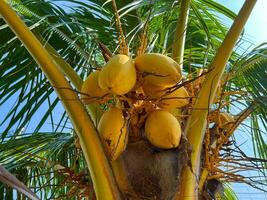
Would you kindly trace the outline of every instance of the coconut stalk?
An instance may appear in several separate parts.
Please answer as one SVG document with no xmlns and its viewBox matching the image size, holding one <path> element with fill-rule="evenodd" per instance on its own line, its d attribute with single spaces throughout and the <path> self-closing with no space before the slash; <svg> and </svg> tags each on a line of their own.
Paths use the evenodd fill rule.
<svg viewBox="0 0 267 200">
<path fill-rule="evenodd" d="M 184 47 L 185 46 L 186 32 L 187 26 L 191 0 L 181 0 L 180 11 L 179 18 L 177 24 L 174 40 L 172 51 L 172 57 L 179 65 L 180 63 L 181 70 L 183 67 Z"/>
<path fill-rule="evenodd" d="M 96 130 L 92 122 L 83 105 L 79 99 L 77 94 L 73 90 L 56 63 L 39 41 L 18 16 L 15 12 L 5 1 L 1 0 L 0 3 L 0 13 L 2 17 L 25 46 L 46 76 L 55 90 L 71 120 L 75 130 L 79 137 L 84 156 L 86 160 L 93 183 L 95 192 L 97 199 L 106 200 L 116 200 L 121 198 L 113 175 Z"/>
<path fill-rule="evenodd" d="M 187 137 L 189 142 L 192 146 L 191 163 L 191 168 L 187 166 L 184 170 L 179 190 L 176 194 L 175 199 L 184 200 L 184 199 L 197 200 L 198 198 L 198 182 L 200 167 L 200 159 L 202 146 L 206 128 L 207 122 L 207 118 L 208 112 L 215 95 L 216 90 L 218 86 L 228 60 L 238 39 L 251 12 L 257 0 L 247 0 L 244 4 L 227 34 L 223 42 L 219 48 L 210 66 L 211 72 L 206 75 L 203 85 L 200 91 L 197 99 L 187 123 L 185 131 Z"/>
</svg>

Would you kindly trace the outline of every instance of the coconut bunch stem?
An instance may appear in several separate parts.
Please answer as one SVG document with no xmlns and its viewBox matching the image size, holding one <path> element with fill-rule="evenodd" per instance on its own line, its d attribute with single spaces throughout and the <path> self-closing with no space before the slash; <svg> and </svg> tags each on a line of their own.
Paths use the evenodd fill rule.
<svg viewBox="0 0 267 200">
<path fill-rule="evenodd" d="M 118 32 L 119 46 L 120 50 L 118 51 L 122 54 L 127 55 L 129 54 L 129 50 L 128 46 L 126 42 L 125 36 L 123 31 L 122 26 L 120 19 L 120 16 L 117 9 L 116 0 L 112 0 L 112 5 L 114 10 L 115 16 L 116 27 Z"/>
</svg>

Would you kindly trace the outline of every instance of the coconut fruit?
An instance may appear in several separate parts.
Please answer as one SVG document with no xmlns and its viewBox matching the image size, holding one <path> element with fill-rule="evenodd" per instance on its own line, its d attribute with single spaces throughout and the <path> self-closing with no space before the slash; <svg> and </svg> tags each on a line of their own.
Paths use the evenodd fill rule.
<svg viewBox="0 0 267 200">
<path fill-rule="evenodd" d="M 220 112 L 218 115 L 217 112 L 214 112 L 210 114 L 209 119 L 210 123 L 214 122 L 216 124 L 220 126 L 218 127 L 224 127 L 224 126 L 234 122 L 235 121 L 234 117 L 230 114 L 225 112 Z"/>
<path fill-rule="evenodd" d="M 171 109 L 168 109 L 168 113 L 169 112 L 180 122 L 181 122 L 182 116 L 183 114 L 181 109 L 179 108 L 175 108 Z"/>
<path fill-rule="evenodd" d="M 122 95 L 128 93 L 134 86 L 136 82 L 136 72 L 132 59 L 125 55 L 120 55 L 120 54 L 112 57 L 106 64 L 103 68 L 99 75 L 99 79 L 98 81 L 99 85 L 103 90 L 107 90 L 111 93 L 118 95 Z"/>
<path fill-rule="evenodd" d="M 167 87 L 169 86 L 173 86 L 174 85 L 180 81 L 182 77 L 181 69 L 180 67 L 174 60 L 167 56 L 157 53 L 150 53 L 148 54 L 143 54 L 136 57 L 135 62 L 135 66 L 137 70 L 141 72 L 143 77 L 144 77 L 145 83 L 146 81 L 150 84 Z"/>
<path fill-rule="evenodd" d="M 162 96 L 160 102 L 158 106 L 165 109 L 180 108 L 188 104 L 189 102 L 189 95 L 187 91 L 184 87 L 181 87 L 177 89 L 173 91 L 174 92 Z"/>
<path fill-rule="evenodd" d="M 148 116 L 145 123 L 145 132 L 148 140 L 155 146 L 159 148 L 166 149 L 174 148 L 178 147 L 180 141 L 181 135 L 181 129 L 180 125 L 178 121 L 172 114 L 167 111 L 161 110 L 157 110 L 152 112 L 148 115 Z"/>
<path fill-rule="evenodd" d="M 145 95 L 150 98 L 158 98 L 164 94 L 165 92 L 166 87 L 162 86 L 154 85 L 150 83 L 148 83 L 147 81 L 142 84 L 142 88 Z"/>
<path fill-rule="evenodd" d="M 125 149 L 127 144 L 128 139 L 127 130 L 127 126 L 126 119 L 124 118 L 122 110 L 118 108 L 114 107 L 112 107 L 102 115 L 98 125 L 98 131 L 101 139 L 104 145 L 105 149 L 108 154 L 109 158 L 112 160 L 116 160 L 121 154 Z"/>
<path fill-rule="evenodd" d="M 219 113 L 219 117 L 220 123 L 219 121 L 220 126 L 225 126 L 229 124 L 234 122 L 235 121 L 233 116 L 228 113 L 224 112 L 220 112 L 222 113 Z"/>
<path fill-rule="evenodd" d="M 95 71 L 90 74 L 84 82 L 81 89 L 81 98 L 84 103 L 87 104 L 94 102 L 96 102 L 100 98 L 105 96 L 108 92 L 107 90 L 103 90 L 103 89 L 99 87 L 98 81 L 99 73 L 100 73 L 99 71 Z"/>
</svg>

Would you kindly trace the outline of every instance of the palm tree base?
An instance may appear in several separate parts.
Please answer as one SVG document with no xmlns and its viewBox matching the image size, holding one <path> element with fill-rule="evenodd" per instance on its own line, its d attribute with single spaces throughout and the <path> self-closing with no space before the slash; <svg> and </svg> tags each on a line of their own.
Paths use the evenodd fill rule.
<svg viewBox="0 0 267 200">
<path fill-rule="evenodd" d="M 122 157 L 125 167 L 128 181 L 132 191 L 131 192 L 122 190 L 125 199 L 152 199 L 163 200 L 172 199 L 176 191 L 177 187 L 179 183 L 179 178 L 182 171 L 183 166 L 187 163 L 187 155 L 184 150 L 184 148 L 165 150 L 158 149 L 152 146 L 149 142 L 144 140 L 140 140 L 140 141 L 129 143 L 126 150 L 123 154 Z"/>
</svg>

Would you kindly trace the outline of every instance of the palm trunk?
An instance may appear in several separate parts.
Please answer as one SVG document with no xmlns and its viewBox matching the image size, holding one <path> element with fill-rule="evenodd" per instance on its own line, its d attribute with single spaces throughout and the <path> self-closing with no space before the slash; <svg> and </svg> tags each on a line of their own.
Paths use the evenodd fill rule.
<svg viewBox="0 0 267 200">
<path fill-rule="evenodd" d="M 183 163 L 187 163 L 184 157 L 183 146 L 178 149 L 162 150 L 153 147 L 148 141 L 142 140 L 138 141 L 129 141 L 126 151 L 122 154 L 121 161 L 125 169 L 125 173 L 124 180 L 126 180 L 126 185 L 119 185 L 123 195 L 123 199 L 138 200 L 161 200 L 172 199 L 175 193 L 176 187 L 179 182 L 179 178 L 181 175 Z"/>
</svg>

